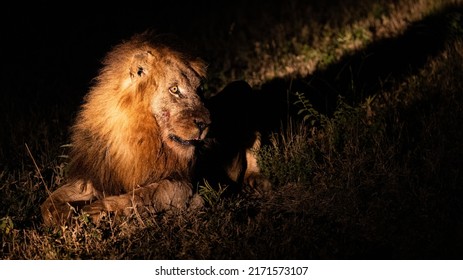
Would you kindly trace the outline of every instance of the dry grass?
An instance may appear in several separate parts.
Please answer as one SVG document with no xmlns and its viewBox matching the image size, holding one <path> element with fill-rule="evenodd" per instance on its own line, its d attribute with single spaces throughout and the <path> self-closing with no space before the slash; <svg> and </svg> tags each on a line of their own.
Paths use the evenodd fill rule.
<svg viewBox="0 0 463 280">
<path fill-rule="evenodd" d="M 210 92 L 235 78 L 243 78 L 258 87 L 272 84 L 272 79 L 285 78 L 281 94 L 301 93 L 300 98 L 306 101 L 304 110 L 301 102 L 288 104 L 293 108 L 292 123 L 282 131 L 276 130 L 259 156 L 264 170 L 277 187 L 263 198 L 246 193 L 230 196 L 206 186 L 202 193 L 209 198 L 208 207 L 197 213 L 176 216 L 152 215 L 138 219 L 134 217 L 115 224 L 110 217 L 97 226 L 80 215 L 71 226 L 51 229 L 42 226 L 39 206 L 48 195 L 47 190 L 55 189 L 66 177 L 66 148 L 60 146 L 67 141 L 66 127 L 72 116 L 67 106 L 48 110 L 23 102 L 13 104 L 25 115 L 15 115 L 11 105 L 0 113 L 3 125 L 0 178 L 0 231 L 2 259 L 367 259 L 440 259 L 461 258 L 463 250 L 462 189 L 463 148 L 462 144 L 463 92 L 463 12 L 459 1 L 417 1 L 364 1 L 363 5 L 337 0 L 337 5 L 283 5 L 255 20 L 245 16 L 239 17 L 227 36 L 198 42 L 216 63 L 211 66 Z M 408 26 L 422 26 L 418 33 L 433 32 L 435 24 L 447 32 L 438 46 L 428 51 L 423 45 L 423 63 L 410 62 L 409 69 L 388 69 L 387 85 L 380 65 L 369 65 L 368 56 L 362 58 L 362 65 L 368 65 L 377 86 L 370 86 L 370 80 L 359 74 L 348 81 L 330 69 L 357 68 L 343 60 L 355 61 L 357 54 L 366 50 L 380 53 L 381 42 L 399 41 L 402 36 L 410 36 Z M 309 74 L 321 75 L 335 93 L 336 105 L 328 110 L 312 99 L 311 90 L 319 90 Z M 270 16 L 281 10 L 279 21 Z M 2 104 L 9 104 L 9 98 L 3 97 Z M 29 90 L 6 88 L 12 91 Z"/>
</svg>

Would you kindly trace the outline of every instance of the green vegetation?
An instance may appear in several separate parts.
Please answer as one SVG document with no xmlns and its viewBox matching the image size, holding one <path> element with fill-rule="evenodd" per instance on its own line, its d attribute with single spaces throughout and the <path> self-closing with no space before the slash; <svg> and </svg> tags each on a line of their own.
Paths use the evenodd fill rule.
<svg viewBox="0 0 463 280">
<path fill-rule="evenodd" d="M 70 101 L 52 94 L 43 99 L 40 91 L 25 99 L 13 96 L 15 92 L 34 91 L 27 87 L 5 87 L 12 95 L 0 97 L 1 142 L 0 159 L 0 234 L 2 259 L 350 259 L 445 259 L 462 258 L 463 246 L 463 144 L 463 7 L 460 1 L 368 1 L 332 1 L 328 4 L 313 4 L 321 1 L 284 1 L 273 7 L 263 5 L 260 17 L 239 12 L 261 6 L 251 1 L 235 2 L 237 18 L 224 35 L 216 30 L 202 29 L 196 42 L 210 63 L 209 94 L 236 79 L 244 79 L 258 90 L 278 79 L 284 80 L 280 94 L 291 96 L 286 124 L 269 133 L 269 141 L 258 154 L 262 171 L 274 184 L 274 189 L 263 197 L 246 192 L 233 196 L 224 195 L 228 186 L 212 186 L 206 181 L 198 187 L 208 206 L 198 213 L 169 217 L 162 215 L 130 218 L 117 224 L 108 216 L 97 227 L 83 215 L 77 216 L 71 226 L 53 229 L 42 226 L 39 206 L 49 193 L 65 180 L 67 128 L 79 101 Z M 66 86 L 49 84 L 43 91 L 60 92 Z"/>
</svg>

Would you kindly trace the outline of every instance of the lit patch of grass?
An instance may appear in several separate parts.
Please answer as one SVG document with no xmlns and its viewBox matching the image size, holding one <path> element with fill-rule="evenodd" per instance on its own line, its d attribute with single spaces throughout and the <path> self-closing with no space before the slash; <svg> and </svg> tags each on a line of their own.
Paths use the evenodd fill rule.
<svg viewBox="0 0 463 280">
<path fill-rule="evenodd" d="M 212 187 L 207 180 L 204 180 L 204 184 L 201 184 L 198 189 L 198 192 L 205 201 L 209 206 L 214 207 L 222 198 L 227 188 L 227 186 L 223 186 L 219 183 L 217 187 Z"/>
<path fill-rule="evenodd" d="M 303 1 L 281 6 L 281 13 L 287 15 L 287 19 L 277 24 L 263 21 L 259 24 L 265 25 L 266 33 L 256 35 L 254 40 L 238 45 L 239 51 L 229 56 L 219 59 L 224 62 L 213 65 L 215 82 L 219 88 L 231 81 L 238 79 L 245 79 L 253 86 L 257 87 L 269 80 L 280 77 L 302 77 L 324 68 L 334 63 L 344 56 L 361 49 L 373 42 L 384 39 L 396 37 L 402 34 L 411 23 L 416 22 L 443 8 L 458 1 L 450 0 L 441 1 L 427 0 L 404 0 L 392 3 L 388 1 L 364 1 L 360 2 L 350 1 L 339 3 L 336 8 L 326 7 L 320 4 L 321 13 L 316 13 L 313 6 Z M 227 69 L 234 66 L 234 69 Z"/>
</svg>

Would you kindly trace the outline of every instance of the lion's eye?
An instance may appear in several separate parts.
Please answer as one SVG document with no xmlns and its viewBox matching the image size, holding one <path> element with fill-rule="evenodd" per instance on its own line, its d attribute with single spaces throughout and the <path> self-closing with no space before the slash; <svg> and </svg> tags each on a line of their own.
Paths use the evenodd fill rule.
<svg viewBox="0 0 463 280">
<path fill-rule="evenodd" d="M 174 95 L 179 96 L 180 96 L 180 91 L 178 87 L 179 86 L 173 86 L 169 88 L 169 92 Z"/>
</svg>

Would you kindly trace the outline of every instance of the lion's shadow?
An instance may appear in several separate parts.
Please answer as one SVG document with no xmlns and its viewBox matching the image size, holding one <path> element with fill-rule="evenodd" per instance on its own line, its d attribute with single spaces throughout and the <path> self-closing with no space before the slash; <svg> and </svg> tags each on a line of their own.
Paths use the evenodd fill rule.
<svg viewBox="0 0 463 280">
<path fill-rule="evenodd" d="M 200 174 L 215 178 L 213 182 L 218 182 L 226 174 L 220 174 L 219 162 L 228 161 L 239 149 L 248 148 L 254 136 L 253 131 L 259 131 L 265 137 L 274 132 L 278 132 L 290 123 L 289 119 L 297 121 L 303 117 L 297 114 L 300 108 L 296 105 L 297 97 L 294 93 L 303 93 L 318 111 L 329 116 L 335 111 L 338 97 L 343 96 L 348 103 L 356 105 L 367 97 L 389 89 L 417 72 L 427 61 L 444 49 L 448 41 L 460 38 L 463 28 L 463 6 L 454 4 L 434 13 L 412 24 L 399 36 L 377 41 L 354 53 L 345 56 L 336 63 L 305 77 L 296 78 L 292 77 L 275 78 L 263 84 L 257 89 L 253 89 L 244 81 L 236 81 L 229 84 L 221 91 L 205 102 L 211 112 L 212 124 L 210 128 L 210 137 L 219 139 L 221 149 L 207 151 L 200 156 Z M 213 158 L 210 164 L 203 164 L 202 158 Z M 223 147 L 227 149 L 227 153 L 218 153 Z"/>
<path fill-rule="evenodd" d="M 294 104 L 297 98 L 293 93 L 304 93 L 318 111 L 330 115 L 336 108 L 336 101 L 339 95 L 345 97 L 347 101 L 356 104 L 381 91 L 389 90 L 394 84 L 399 84 L 409 76 L 415 74 L 431 58 L 435 56 L 443 49 L 448 41 L 460 38 L 463 32 L 463 6 L 454 4 L 434 13 L 421 20 L 411 24 L 400 36 L 377 41 L 354 53 L 345 56 L 338 62 L 304 77 L 297 78 L 291 77 L 276 78 L 265 83 L 248 94 L 238 93 L 246 87 L 235 82 L 228 85 L 224 91 L 229 98 L 217 97 L 228 100 L 217 102 L 220 107 L 214 109 L 220 120 L 227 119 L 221 113 L 234 114 L 242 121 L 246 120 L 257 125 L 259 129 L 268 132 L 277 130 L 288 116 L 297 117 L 298 107 Z M 236 123 L 236 131 L 229 133 L 236 135 L 240 133 L 241 127 Z M 230 90 L 237 93 L 230 95 Z M 232 113 L 230 106 L 234 106 Z"/>
</svg>

